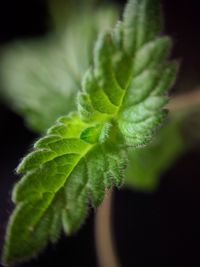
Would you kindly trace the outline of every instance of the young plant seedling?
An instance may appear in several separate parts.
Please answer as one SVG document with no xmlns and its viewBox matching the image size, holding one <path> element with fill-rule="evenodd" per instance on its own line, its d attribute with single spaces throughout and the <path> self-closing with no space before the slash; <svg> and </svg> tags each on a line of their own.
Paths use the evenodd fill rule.
<svg viewBox="0 0 200 267">
<path fill-rule="evenodd" d="M 34 256 L 45 247 L 48 241 L 56 242 L 62 230 L 68 235 L 76 231 L 84 221 L 90 205 L 97 207 L 102 202 L 106 188 L 110 188 L 114 185 L 118 187 L 123 184 L 125 170 L 127 163 L 127 149 L 143 146 L 151 141 L 155 131 L 164 121 L 167 113 L 164 107 L 168 100 L 166 93 L 173 84 L 177 69 L 177 63 L 168 61 L 169 52 L 171 47 L 171 39 L 161 35 L 161 24 L 160 5 L 158 0 L 130 0 L 125 9 L 122 21 L 117 22 L 113 30 L 100 34 L 96 42 L 93 55 L 93 62 L 83 78 L 81 91 L 77 98 L 77 111 L 62 117 L 47 131 L 46 135 L 38 140 L 34 145 L 34 150 L 24 158 L 16 171 L 23 175 L 21 179 L 14 187 L 12 199 L 16 206 L 8 224 L 3 256 L 4 263 L 10 264 L 29 259 Z"/>
</svg>

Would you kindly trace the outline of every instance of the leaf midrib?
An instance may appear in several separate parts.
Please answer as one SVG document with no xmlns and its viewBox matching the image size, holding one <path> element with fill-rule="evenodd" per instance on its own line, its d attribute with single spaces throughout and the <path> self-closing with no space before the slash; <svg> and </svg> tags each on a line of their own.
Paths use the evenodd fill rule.
<svg viewBox="0 0 200 267">
<path fill-rule="evenodd" d="M 52 192 L 47 191 L 44 193 L 49 193 L 53 194 L 52 200 L 48 202 L 50 203 L 46 206 L 46 208 L 38 219 L 32 227 L 35 231 L 35 229 L 37 226 L 42 217 L 44 216 L 46 212 L 49 208 L 53 202 L 55 198 L 57 193 L 64 187 L 67 181 L 67 180 L 76 167 L 79 163 L 86 155 L 86 154 L 96 146 L 96 144 L 92 145 L 88 143 L 87 142 L 88 146 L 88 150 L 87 148 L 85 151 L 74 164 L 72 168 L 71 169 L 71 170 L 63 183 L 56 191 Z M 22 204 L 25 201 L 21 201 Z"/>
</svg>

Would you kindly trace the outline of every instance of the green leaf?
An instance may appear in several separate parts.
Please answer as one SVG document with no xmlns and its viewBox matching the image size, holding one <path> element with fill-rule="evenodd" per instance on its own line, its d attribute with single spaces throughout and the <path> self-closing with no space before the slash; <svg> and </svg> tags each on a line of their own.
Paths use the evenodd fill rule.
<svg viewBox="0 0 200 267">
<path fill-rule="evenodd" d="M 30 40 L 18 41 L 3 48 L 1 52 L 0 74 L 1 84 L 0 92 L 1 96 L 12 109 L 24 117 L 27 124 L 30 128 L 39 133 L 43 132 L 54 123 L 59 116 L 65 115 L 70 111 L 75 110 L 75 97 L 81 86 L 81 79 L 84 73 L 87 69 L 91 60 L 91 50 L 95 39 L 98 33 L 110 28 L 114 21 L 117 13 L 115 9 L 107 8 L 89 9 L 86 4 L 85 8 L 77 17 L 76 10 L 71 11 L 71 14 L 66 21 L 67 8 L 59 9 L 60 14 L 59 19 L 63 19 L 67 23 L 53 30 L 46 36 Z"/>
<path fill-rule="evenodd" d="M 21 261 L 33 256 L 44 247 L 48 240 L 56 242 L 62 227 L 67 234 L 69 234 L 77 230 L 83 222 L 87 214 L 89 200 L 95 208 L 100 204 L 103 199 L 105 188 L 109 188 L 112 185 L 121 186 L 123 174 L 126 164 L 126 157 L 123 151 L 117 147 L 113 147 L 108 144 L 91 144 L 84 141 L 80 138 L 82 132 L 87 130 L 87 124 L 83 123 L 75 113 L 70 116 L 60 118 L 55 126 L 50 129 L 45 137 L 36 142 L 34 151 L 23 160 L 17 169 L 18 173 L 25 173 L 22 179 L 15 187 L 13 193 L 12 198 L 17 207 L 11 217 L 7 232 L 7 238 L 4 253 L 4 258 L 7 263 Z M 100 132 L 104 131 L 103 127 L 96 127 Z"/>
<path fill-rule="evenodd" d="M 162 29 L 161 17 L 160 8 L 160 0 L 147 0 L 145 1 L 129 1 L 129 2 L 124 13 L 124 25 L 125 23 L 124 32 L 124 45 L 127 52 L 132 53 L 141 48 L 143 45 L 152 40 L 159 34 Z"/>
<path fill-rule="evenodd" d="M 173 84 L 177 69 L 177 62 L 166 62 L 171 44 L 169 38 L 163 37 L 158 38 L 156 36 L 148 42 L 143 45 L 136 50 L 127 55 L 124 51 L 125 47 L 125 43 L 122 48 L 115 42 L 119 42 L 119 38 L 114 38 L 111 32 L 100 36 L 95 46 L 93 67 L 89 69 L 84 78 L 82 87 L 83 91 L 79 96 L 78 108 L 80 115 L 83 120 L 88 122 L 99 121 L 107 121 L 114 119 L 117 123 L 120 131 L 124 138 L 127 145 L 140 146 L 150 141 L 155 130 L 165 119 L 166 111 L 162 109 L 168 101 L 168 97 L 166 96 L 166 92 Z M 122 81 L 119 81 L 115 69 L 120 73 L 124 73 Z M 125 23 L 123 29 L 123 36 L 127 35 Z M 141 27 L 137 22 L 134 28 Z M 132 15 L 127 13 L 125 19 Z M 128 70 L 122 65 L 130 66 Z M 141 5 L 147 2 L 149 1 L 143 1 Z"/>
<path fill-rule="evenodd" d="M 172 166 L 179 156 L 185 151 L 185 147 L 184 143 L 183 138 L 180 132 L 180 126 L 176 119 L 172 118 L 171 117 L 171 121 L 167 124 L 163 128 L 154 138 L 153 142 L 142 148 L 134 150 L 128 150 L 128 156 L 130 164 L 129 164 L 125 174 L 125 185 L 129 188 L 133 188 L 134 190 L 151 191 L 155 190 L 159 184 L 161 175 L 168 169 Z"/>
<path fill-rule="evenodd" d="M 158 126 L 162 123 L 166 113 L 163 108 L 167 101 L 166 92 L 172 84 L 176 73 L 176 63 L 166 62 L 170 40 L 165 37 L 157 37 L 158 20 L 154 21 L 154 17 L 159 17 L 157 2 L 150 4 L 153 0 L 131 0 L 125 11 L 124 21 L 118 23 L 114 30 L 100 35 L 95 46 L 92 65 L 86 73 L 82 83 L 82 92 L 78 94 L 78 113 L 60 118 L 56 124 L 48 130 L 46 135 L 35 143 L 34 150 L 21 162 L 17 171 L 24 174 L 13 190 L 13 200 L 17 206 L 9 222 L 4 250 L 4 261 L 10 263 L 30 258 L 42 249 L 49 240 L 55 242 L 62 228 L 67 233 L 71 233 L 77 230 L 85 219 L 89 205 L 96 207 L 102 202 L 105 190 L 113 185 L 120 186 L 123 182 L 127 156 L 127 146 L 139 146 L 148 142 Z M 140 54 L 141 59 L 140 63 L 134 62 Z M 32 235 L 38 235 L 32 243 Z M 23 228 L 23 235 L 19 235 Z M 139 11 L 140 17 L 136 16 Z"/>
</svg>

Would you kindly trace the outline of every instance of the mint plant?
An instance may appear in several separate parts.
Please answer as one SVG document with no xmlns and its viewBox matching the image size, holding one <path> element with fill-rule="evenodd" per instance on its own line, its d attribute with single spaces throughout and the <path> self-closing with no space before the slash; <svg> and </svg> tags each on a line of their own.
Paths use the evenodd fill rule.
<svg viewBox="0 0 200 267">
<path fill-rule="evenodd" d="M 117 22 L 113 30 L 103 32 L 99 36 L 95 44 L 91 65 L 82 79 L 82 85 L 77 97 L 77 109 L 66 116 L 61 116 L 54 125 L 47 130 L 46 134 L 35 143 L 33 151 L 24 158 L 17 169 L 18 173 L 23 175 L 21 179 L 15 186 L 13 190 L 12 199 L 16 206 L 8 224 L 3 256 L 3 261 L 9 264 L 29 259 L 34 256 L 45 247 L 48 241 L 55 243 L 58 239 L 62 229 L 67 235 L 77 231 L 85 219 L 89 206 L 97 207 L 103 201 L 105 190 L 115 186 L 119 187 L 123 184 L 125 170 L 128 162 L 127 157 L 127 151 L 143 146 L 150 142 L 155 132 L 165 120 L 167 113 L 164 108 L 168 100 L 166 93 L 172 85 L 176 76 L 177 62 L 169 62 L 168 58 L 171 45 L 170 37 L 160 36 L 162 30 L 161 25 L 160 5 L 158 0 L 130 0 L 125 9 L 122 21 Z"/>
</svg>

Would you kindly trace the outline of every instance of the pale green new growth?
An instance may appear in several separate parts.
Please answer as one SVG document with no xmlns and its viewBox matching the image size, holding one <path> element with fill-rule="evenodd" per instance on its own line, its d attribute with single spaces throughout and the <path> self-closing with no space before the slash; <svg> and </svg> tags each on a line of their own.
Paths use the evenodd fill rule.
<svg viewBox="0 0 200 267">
<path fill-rule="evenodd" d="M 8 240 L 6 253 L 7 261 L 16 261 L 28 258 L 33 255 L 45 245 L 48 239 L 55 242 L 59 236 L 62 227 L 66 233 L 69 234 L 76 231 L 87 215 L 87 204 L 90 199 L 94 207 L 100 204 L 103 198 L 105 187 L 110 187 L 112 183 L 118 186 L 121 184 L 126 158 L 119 149 L 105 144 L 97 144 L 94 146 L 80 139 L 80 135 L 83 129 L 87 129 L 87 125 L 81 121 L 75 113 L 70 116 L 60 118 L 57 124 L 49 130 L 47 135 L 35 144 L 35 151 L 28 155 L 19 166 L 17 171 L 25 174 L 21 180 L 15 187 L 13 193 L 13 201 L 18 205 L 11 218 L 11 222 L 8 227 Z M 32 238 L 34 232 L 34 241 Z"/>
<path fill-rule="evenodd" d="M 97 207 L 103 199 L 105 190 L 113 185 L 120 186 L 123 181 L 126 162 L 126 154 L 127 146 L 142 146 L 150 140 L 156 128 L 162 123 L 166 113 L 163 108 L 167 101 L 166 92 L 172 84 L 176 73 L 176 64 L 166 62 L 170 47 L 170 40 L 165 37 L 156 37 L 160 32 L 159 4 L 157 0 L 130 0 L 126 8 L 123 21 L 118 23 L 113 31 L 101 34 L 95 46 L 93 64 L 84 76 L 82 87 L 82 91 L 78 96 L 78 112 L 59 119 L 56 125 L 49 129 L 45 137 L 36 142 L 34 149 L 22 162 L 18 168 L 18 172 L 24 174 L 21 180 L 15 187 L 13 193 L 13 200 L 17 206 L 9 222 L 4 251 L 4 261 L 10 263 L 30 258 L 43 248 L 49 240 L 55 243 L 62 229 L 68 234 L 78 229 L 84 220 L 87 213 L 88 204 Z"/>
</svg>

